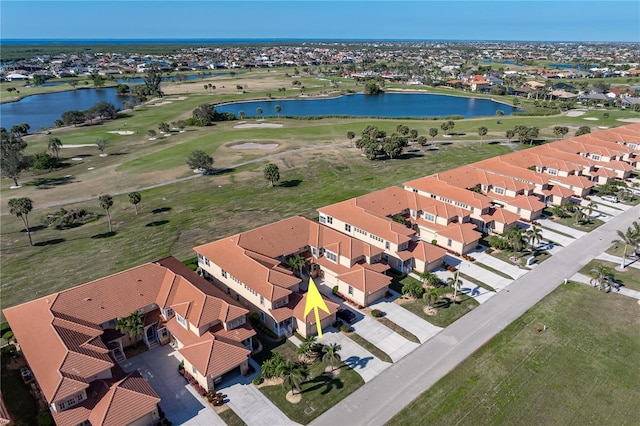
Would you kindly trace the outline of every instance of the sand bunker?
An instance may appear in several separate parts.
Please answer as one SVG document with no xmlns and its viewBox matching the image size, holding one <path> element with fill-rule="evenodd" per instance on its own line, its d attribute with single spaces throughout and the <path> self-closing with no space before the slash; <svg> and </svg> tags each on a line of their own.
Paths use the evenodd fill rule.
<svg viewBox="0 0 640 426">
<path fill-rule="evenodd" d="M 634 123 L 640 123 L 640 118 L 619 118 L 621 119 L 617 119 L 617 121 L 623 122 Z"/>
<path fill-rule="evenodd" d="M 594 117 L 587 117 L 582 119 L 585 119 L 583 120 L 595 121 L 599 120 L 598 118 Z"/>
<path fill-rule="evenodd" d="M 583 111 L 568 111 L 566 115 L 569 117 L 576 117 L 584 115 L 586 113 Z"/>
<path fill-rule="evenodd" d="M 235 149 L 243 149 L 245 150 L 250 149 L 271 150 L 276 148 L 280 145 L 276 144 L 262 144 L 250 142 L 246 142 L 248 143 L 244 143 L 231 146 L 230 148 Z"/>
<path fill-rule="evenodd" d="M 94 147 L 98 146 L 94 143 L 95 144 L 65 144 L 61 145 L 61 148 L 75 148 L 90 147 Z"/>
<path fill-rule="evenodd" d="M 170 101 L 162 101 L 164 102 L 155 103 L 148 106 L 156 107 L 165 105 L 173 103 Z"/>
<path fill-rule="evenodd" d="M 180 101 L 185 100 L 188 98 L 185 96 L 179 96 L 177 97 L 165 98 L 165 100 L 170 101 Z"/>
<path fill-rule="evenodd" d="M 240 129 L 257 128 L 280 128 L 284 126 L 282 124 L 268 123 L 248 123 L 244 124 L 239 124 L 233 127 L 236 128 Z"/>
<path fill-rule="evenodd" d="M 107 133 L 122 135 L 131 135 L 135 133 L 132 131 L 127 131 L 119 130 L 117 131 L 108 131 Z"/>
</svg>

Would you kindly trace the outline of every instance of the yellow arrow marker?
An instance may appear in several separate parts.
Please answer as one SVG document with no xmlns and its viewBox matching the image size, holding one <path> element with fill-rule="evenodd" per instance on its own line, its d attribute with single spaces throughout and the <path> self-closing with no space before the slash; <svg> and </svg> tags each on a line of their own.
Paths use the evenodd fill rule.
<svg viewBox="0 0 640 426">
<path fill-rule="evenodd" d="M 310 276 L 306 301 L 305 305 L 304 314 L 305 321 L 308 314 L 313 310 L 315 311 L 315 315 L 318 337 L 318 338 L 322 338 L 322 328 L 320 323 L 320 319 L 318 309 L 319 308 L 328 314 L 331 313 L 330 312 L 325 302 L 315 284 L 312 278 Z"/>
</svg>

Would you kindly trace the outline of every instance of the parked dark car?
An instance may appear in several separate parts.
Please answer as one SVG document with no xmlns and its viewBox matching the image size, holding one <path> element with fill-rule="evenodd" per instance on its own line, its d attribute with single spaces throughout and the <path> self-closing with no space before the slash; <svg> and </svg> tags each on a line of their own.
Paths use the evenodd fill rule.
<svg viewBox="0 0 640 426">
<path fill-rule="evenodd" d="M 337 318 L 338 318 L 344 321 L 349 324 L 355 322 L 357 318 L 355 313 L 347 309 L 338 309 L 336 314 Z"/>
<path fill-rule="evenodd" d="M 20 370 L 21 376 L 24 382 L 27 383 L 31 382 L 34 379 L 30 369 L 27 367 L 22 367 Z"/>
</svg>

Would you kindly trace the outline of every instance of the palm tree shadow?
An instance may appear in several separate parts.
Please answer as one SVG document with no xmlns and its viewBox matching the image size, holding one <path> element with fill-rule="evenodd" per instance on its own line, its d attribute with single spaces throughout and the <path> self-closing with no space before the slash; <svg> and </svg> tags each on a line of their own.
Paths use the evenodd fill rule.
<svg viewBox="0 0 640 426">
<path fill-rule="evenodd" d="M 102 239 L 109 238 L 116 235 L 116 232 L 114 231 L 110 231 L 112 232 L 108 232 L 97 234 L 92 236 L 91 239 Z"/>
<path fill-rule="evenodd" d="M 62 243 L 66 241 L 64 238 L 55 238 L 57 239 L 53 239 L 45 241 L 34 243 L 34 246 L 41 247 L 52 245 L 56 245 Z"/>
<path fill-rule="evenodd" d="M 154 221 L 146 224 L 145 226 L 148 227 L 155 227 L 163 225 L 169 223 L 169 220 L 161 220 L 159 221 Z"/>
<path fill-rule="evenodd" d="M 325 395 L 335 388 L 340 390 L 344 386 L 341 380 L 336 378 L 332 378 L 327 376 L 323 374 L 323 375 L 318 376 L 311 380 L 304 383 L 307 384 L 313 384 L 312 386 L 305 389 L 300 392 L 303 393 L 312 392 L 319 389 L 324 388 L 320 394 Z"/>
</svg>

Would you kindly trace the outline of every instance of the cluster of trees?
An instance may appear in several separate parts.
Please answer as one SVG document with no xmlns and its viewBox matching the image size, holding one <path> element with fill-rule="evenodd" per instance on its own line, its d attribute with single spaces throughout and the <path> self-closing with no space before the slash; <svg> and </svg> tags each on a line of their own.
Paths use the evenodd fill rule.
<svg viewBox="0 0 640 426">
<path fill-rule="evenodd" d="M 161 89 L 161 80 L 162 82 L 161 72 L 159 68 L 156 64 L 152 64 L 146 69 L 143 84 L 134 86 L 134 87 L 131 93 L 139 102 L 145 102 L 150 97 L 163 97 L 164 95 Z"/>
<path fill-rule="evenodd" d="M 457 294 L 460 289 L 463 282 L 459 277 L 457 270 L 452 277 L 447 278 L 446 282 L 444 282 L 435 274 L 431 272 L 419 273 L 418 275 L 421 281 L 409 280 L 403 285 L 402 290 L 403 294 L 416 299 L 422 298 L 426 305 L 427 309 L 431 309 L 433 303 L 434 303 L 439 299 L 440 294 L 437 290 L 437 288 L 445 285 L 449 287 L 453 290 L 452 302 L 457 304 Z"/>
<path fill-rule="evenodd" d="M 575 135 L 576 137 L 582 135 L 591 133 L 591 130 L 589 126 L 582 126 L 576 131 Z"/>
<path fill-rule="evenodd" d="M 316 336 L 310 336 L 303 340 L 301 344 L 296 351 L 299 356 L 299 361 L 297 362 L 288 359 L 280 353 L 276 352 L 268 359 L 263 363 L 261 371 L 261 379 L 279 378 L 283 379 L 282 387 L 290 390 L 293 396 L 296 392 L 300 392 L 302 384 L 308 377 L 308 372 L 306 364 L 314 362 L 321 356 L 321 361 L 325 366 L 330 366 L 332 372 L 340 364 L 341 360 L 339 353 L 342 347 L 338 344 L 324 345 L 316 341 Z"/>
<path fill-rule="evenodd" d="M 235 115 L 229 112 L 225 113 L 220 113 L 216 111 L 213 104 L 201 104 L 192 111 L 192 117 L 187 120 L 186 124 L 196 126 L 209 126 L 213 124 L 213 122 L 220 121 L 231 121 L 236 119 Z"/>
<path fill-rule="evenodd" d="M 502 236 L 496 235 L 489 236 L 488 242 L 491 247 L 502 250 L 511 249 L 517 257 L 521 256 L 526 248 L 530 246 L 530 253 L 534 256 L 538 249 L 538 245 L 542 240 L 542 230 L 538 227 L 533 225 L 526 230 L 517 227 L 513 227 L 506 232 Z"/>
<path fill-rule="evenodd" d="M 552 211 L 553 215 L 559 218 L 565 218 L 574 217 L 576 225 L 587 223 L 587 224 L 592 222 L 591 215 L 597 206 L 598 206 L 596 202 L 592 201 L 585 206 L 582 207 L 578 204 L 569 201 L 561 206 L 556 206 L 552 207 Z"/>
<path fill-rule="evenodd" d="M 521 125 L 517 125 L 513 129 L 509 129 L 504 133 L 510 144 L 512 139 L 517 138 L 520 143 L 527 143 L 533 144 L 534 140 L 539 136 L 539 128 L 534 126 L 529 127 Z"/>
<path fill-rule="evenodd" d="M 28 135 L 30 129 L 30 125 L 27 123 L 23 123 L 21 124 L 12 126 L 10 130 L 10 132 L 18 136 L 24 136 Z"/>
<path fill-rule="evenodd" d="M 55 120 L 56 127 L 60 127 L 66 125 L 77 125 L 88 121 L 92 123 L 96 119 L 116 119 L 118 115 L 118 109 L 113 104 L 103 101 L 98 103 L 88 110 L 71 110 L 63 113 L 60 120 Z"/>
<path fill-rule="evenodd" d="M 365 95 L 375 95 L 380 94 L 381 90 L 379 86 L 376 82 L 372 81 L 369 81 L 365 83 L 364 92 Z"/>
<path fill-rule="evenodd" d="M 362 131 L 361 138 L 357 140 L 355 144 L 369 160 L 374 160 L 383 155 L 391 159 L 401 154 L 404 147 L 408 146 L 408 139 L 398 133 L 394 133 L 389 136 L 383 131 L 374 126 L 369 125 Z"/>
<path fill-rule="evenodd" d="M 29 160 L 24 154 L 27 144 L 22 138 L 20 133 L 9 131 L 2 127 L 0 130 L 0 163 L 2 166 L 0 169 L 2 176 L 13 180 L 15 186 L 19 186 L 18 180 L 22 171 L 29 167 Z"/>
<path fill-rule="evenodd" d="M 201 170 L 205 171 L 210 170 L 215 160 L 205 152 L 201 150 L 194 150 L 188 158 L 187 157 L 186 163 L 190 169 L 195 170 Z"/>
<path fill-rule="evenodd" d="M 626 201 L 633 201 L 635 198 L 635 193 L 633 188 L 637 188 L 639 185 L 634 182 L 630 188 L 626 182 L 619 180 L 610 180 L 607 184 L 595 187 L 594 190 L 598 195 L 616 195 L 619 200 Z"/>
</svg>

